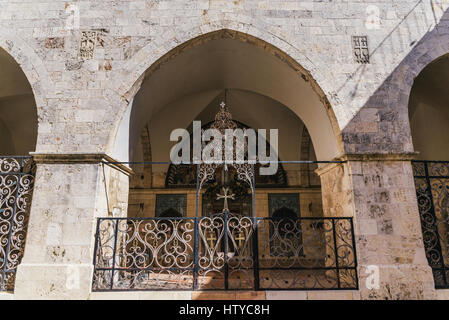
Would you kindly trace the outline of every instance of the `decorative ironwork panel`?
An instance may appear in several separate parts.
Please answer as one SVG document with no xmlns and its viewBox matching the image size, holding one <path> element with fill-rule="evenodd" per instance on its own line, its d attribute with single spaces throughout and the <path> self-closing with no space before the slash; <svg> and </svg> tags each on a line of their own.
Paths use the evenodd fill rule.
<svg viewBox="0 0 449 320">
<path fill-rule="evenodd" d="M 425 161 L 413 161 L 413 169 L 419 210 L 425 250 L 428 262 L 432 269 L 436 288 L 449 288 L 449 162 Z"/>
<path fill-rule="evenodd" d="M 254 289 L 254 265 L 252 248 L 253 222 L 251 218 L 233 214 L 222 213 L 207 217 L 199 218 L 199 240 L 198 277 L 197 288 L 201 290 L 220 289 Z"/>
<path fill-rule="evenodd" d="M 98 220 L 94 265 L 93 291 L 116 290 L 296 290 L 319 289 L 354 289 L 358 288 L 352 218 L 298 218 L 294 219 L 254 218 L 224 212 L 213 216 L 194 218 L 103 218 Z M 303 238 L 302 242 L 294 241 L 299 237 Z"/>
<path fill-rule="evenodd" d="M 171 163 L 167 172 L 165 184 L 167 188 L 176 188 L 174 187 L 183 188 L 195 188 L 196 184 L 196 166 L 194 165 L 181 164 L 177 165 Z"/>
<path fill-rule="evenodd" d="M 258 257 L 260 289 L 292 290 L 299 289 L 342 289 L 357 288 L 357 277 L 354 238 L 351 218 L 306 218 L 300 219 L 280 218 L 260 218 L 258 225 L 259 240 Z M 296 239 L 302 239 L 301 243 Z"/>
<path fill-rule="evenodd" d="M 171 163 L 167 172 L 165 184 L 167 188 L 192 188 L 196 187 L 197 165 L 191 164 L 176 164 Z M 225 129 L 231 129 L 233 130 L 238 128 L 244 130 L 250 127 L 238 121 L 232 119 L 232 115 L 227 109 L 223 101 L 218 112 L 215 117 L 215 121 L 208 123 L 202 127 L 202 131 L 210 128 L 219 130 L 225 137 Z M 272 175 L 260 175 L 259 170 L 261 166 L 268 166 L 258 163 L 254 165 L 255 169 L 255 184 L 259 187 L 283 187 L 287 185 L 287 176 L 282 164 L 278 163 L 278 169 L 276 173 Z M 213 164 L 202 165 L 202 170 L 198 174 L 201 186 L 205 183 L 215 181 L 214 171 L 218 166 Z M 235 167 L 240 180 L 250 181 L 252 188 L 252 177 L 246 177 L 244 176 L 253 170 L 249 170 L 250 164 L 234 164 L 230 166 Z M 237 144 L 244 149 L 247 157 L 247 142 L 239 143 L 235 142 L 233 146 L 234 150 L 237 148 Z M 271 151 L 271 146 L 267 143 L 267 153 Z M 191 143 L 190 150 L 193 150 L 192 139 L 190 139 Z"/>
<path fill-rule="evenodd" d="M 12 291 L 14 288 L 15 276 L 17 267 L 20 263 L 23 255 L 32 197 L 32 193 L 34 182 L 34 164 L 31 157 L 5 157 L 0 159 L 0 269 L 0 291 Z"/>
<path fill-rule="evenodd" d="M 94 268 L 93 290 L 144 290 L 173 289 L 193 289 L 193 242 L 194 220 L 187 218 L 170 218 L 134 219 L 119 218 L 115 219 L 100 219 L 98 223 Z"/>
<path fill-rule="evenodd" d="M 223 211 L 224 205 L 225 198 L 228 211 L 242 215 L 250 216 L 252 213 L 250 185 L 244 176 L 244 180 L 240 180 L 236 169 L 232 167 L 228 167 L 226 171 L 223 166 L 217 168 L 214 174 L 214 178 L 204 185 L 204 193 L 201 195 L 202 199 L 202 215 L 205 216 L 215 212 L 219 212 Z"/>
<path fill-rule="evenodd" d="M 290 244 L 287 249 L 291 250 L 289 253 L 285 251 L 280 255 L 289 255 L 294 256 L 296 253 L 294 248 L 301 248 L 299 255 L 303 255 L 301 243 L 302 243 L 302 237 L 301 226 L 297 226 L 299 229 L 294 232 L 289 232 L 289 222 L 288 218 L 295 219 L 300 216 L 299 197 L 299 193 L 288 194 L 282 193 L 277 194 L 268 194 L 269 212 L 269 216 L 273 218 L 275 223 L 270 227 L 270 235 L 273 239 L 270 244 L 272 246 L 271 251 L 275 254 L 282 245 L 279 238 L 285 238 Z M 275 236 L 276 231 L 279 233 L 280 237 Z"/>
<path fill-rule="evenodd" d="M 284 209 L 284 208 L 293 211 L 296 217 L 300 217 L 299 194 L 297 193 L 274 193 L 268 194 L 269 210 L 269 214 L 271 218 L 276 211 Z"/>
<path fill-rule="evenodd" d="M 187 194 L 156 194 L 156 207 L 155 211 L 156 217 L 178 216 L 182 217 L 186 216 L 187 198 Z M 178 213 L 175 215 L 173 214 Z"/>
<path fill-rule="evenodd" d="M 196 165 L 182 164 L 170 164 L 167 173 L 165 184 L 166 188 L 196 188 Z M 282 164 L 283 163 L 279 163 L 277 172 L 273 175 L 259 175 L 259 168 L 263 165 L 255 164 L 255 182 L 257 187 L 262 188 L 284 187 L 287 186 L 287 176 Z"/>
</svg>

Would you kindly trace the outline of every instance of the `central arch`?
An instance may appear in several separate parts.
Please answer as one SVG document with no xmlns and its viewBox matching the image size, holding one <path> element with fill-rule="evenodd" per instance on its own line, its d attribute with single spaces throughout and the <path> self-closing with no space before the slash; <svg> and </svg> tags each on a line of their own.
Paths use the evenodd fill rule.
<svg viewBox="0 0 449 320">
<path fill-rule="evenodd" d="M 188 129 L 194 120 L 201 120 L 203 124 L 212 120 L 223 97 L 224 89 L 228 91 L 229 107 L 235 120 L 244 122 L 254 129 L 280 129 L 280 143 L 279 158 L 284 161 L 309 160 L 330 161 L 342 153 L 341 136 L 334 113 L 326 96 L 308 71 L 282 50 L 267 42 L 248 34 L 228 29 L 220 29 L 189 40 L 166 53 L 154 63 L 149 66 L 134 85 L 125 95 L 130 102 L 122 121 L 115 141 L 113 157 L 120 161 L 143 162 L 170 162 L 169 154 L 174 142 L 170 142 L 170 134 L 173 129 L 182 128 Z M 144 199 L 155 192 L 152 188 L 163 188 L 169 165 L 131 165 L 135 172 L 130 182 L 128 208 L 134 217 L 144 211 L 148 213 L 148 207 L 154 208 L 153 200 Z M 291 186 L 314 186 L 316 194 L 305 210 L 309 212 L 318 213 L 322 210 L 320 180 L 315 174 L 316 165 L 294 165 L 286 164 L 285 169 Z"/>
<path fill-rule="evenodd" d="M 334 113 L 326 96 L 308 71 L 291 57 L 277 47 L 251 35 L 232 30 L 222 29 L 191 39 L 166 53 L 146 70 L 130 90 L 126 93 L 130 102 L 119 128 L 115 141 L 113 157 L 120 161 L 147 161 L 165 162 L 170 161 L 169 152 L 174 143 L 170 143 L 170 134 L 173 129 L 189 127 L 194 120 L 201 120 L 203 124 L 212 120 L 222 97 L 223 90 L 227 89 L 231 102 L 230 107 L 235 119 L 246 123 L 255 129 L 274 129 L 281 128 L 279 157 L 285 161 L 308 160 L 331 161 L 343 152 L 341 136 Z M 136 173 L 130 183 L 131 188 L 155 188 L 163 185 L 169 165 L 143 166 L 132 166 Z M 320 186 L 319 178 L 312 172 L 317 166 L 303 166 L 299 170 L 302 174 L 301 178 L 291 178 L 297 186 L 308 180 L 308 185 Z M 140 213 L 142 207 L 142 201 L 134 199 L 134 204 Z M 294 172 L 299 169 L 286 165 L 287 172 Z M 307 145 L 307 150 L 301 148 L 301 144 Z M 312 207 L 322 208 L 320 203 Z"/>
<path fill-rule="evenodd" d="M 290 56 L 272 44 L 245 33 L 225 29 L 208 33 L 190 40 L 169 51 L 142 73 L 134 86 L 123 95 L 129 104 L 119 127 L 113 156 L 118 160 L 117 154 L 130 162 L 133 173 L 129 185 L 127 217 L 134 221 L 150 221 L 147 230 L 158 228 L 160 221 L 167 224 L 165 235 L 170 237 L 180 230 L 186 231 L 185 225 L 178 230 L 178 221 L 194 221 L 198 224 L 199 246 L 193 255 L 197 266 L 204 252 L 212 252 L 211 260 L 222 255 L 242 261 L 271 261 L 271 257 L 283 255 L 300 263 L 311 259 L 320 265 L 330 266 L 333 262 L 326 261 L 326 243 L 311 241 L 318 233 L 320 237 L 331 229 L 324 227 L 316 219 L 328 223 L 332 220 L 324 216 L 320 179 L 306 178 L 315 172 L 302 172 L 315 169 L 289 162 L 277 167 L 280 179 L 273 181 L 273 176 L 259 177 L 252 167 L 220 166 L 205 179 L 200 178 L 203 167 L 190 167 L 178 164 L 171 182 L 166 184 L 169 169 L 171 148 L 177 141 L 170 141 L 171 131 L 181 128 L 191 132 L 192 121 L 201 121 L 202 126 L 212 121 L 214 128 L 225 122 L 229 129 L 238 127 L 237 122 L 253 129 L 279 129 L 279 146 L 275 158 L 285 161 L 330 161 L 342 153 L 340 133 L 330 103 L 309 72 Z M 224 276 L 220 265 L 215 276 L 200 276 L 201 272 L 209 273 L 206 267 L 189 279 L 197 279 L 200 283 L 194 288 L 226 288 L 230 285 L 242 288 L 268 288 L 276 285 L 266 282 L 267 278 L 277 278 L 279 272 L 274 265 L 272 274 L 262 276 L 256 269 L 250 277 L 242 276 L 247 270 L 236 267 L 231 278 Z M 285 275 L 284 287 L 297 287 L 298 279 L 314 278 L 317 287 L 334 288 L 339 286 L 334 273 L 318 269 L 307 272 L 301 269 L 292 276 Z M 239 220 L 235 230 L 223 236 L 223 229 L 212 230 L 202 223 L 211 219 L 231 221 Z M 287 225 L 277 223 L 281 219 L 290 219 L 295 226 L 294 235 L 275 231 Z M 266 223 L 258 230 L 258 241 L 253 239 L 252 223 L 260 218 Z M 355 270 L 351 270 L 346 285 L 351 288 L 356 284 Z M 285 240 L 291 244 L 288 250 L 277 249 L 279 243 Z M 261 256 L 252 254 L 251 247 L 260 248 Z M 139 228 L 128 232 L 138 234 L 147 232 Z M 193 248 L 189 240 L 185 240 L 186 248 Z M 315 284 L 303 284 L 298 287 L 315 287 Z M 150 268 L 159 266 L 159 259 Z M 271 137 L 267 143 L 274 145 Z M 164 247 L 170 251 L 169 243 Z M 220 246 L 225 242 L 232 245 Z"/>
<path fill-rule="evenodd" d="M 125 141 L 123 135 L 129 134 L 130 146 L 135 145 L 145 123 L 143 112 L 155 115 L 165 106 L 176 103 L 188 96 L 192 103 L 196 103 L 200 100 L 210 100 L 225 88 L 234 88 L 251 92 L 265 96 L 281 103 L 288 108 L 306 124 L 314 144 L 317 148 L 316 153 L 318 160 L 331 160 L 342 153 L 341 133 L 334 113 L 327 97 L 308 71 L 287 54 L 274 46 L 251 35 L 232 30 L 222 29 L 194 38 L 176 47 L 164 55 L 149 67 L 139 78 L 130 90 L 123 94 L 131 102 L 122 120 L 119 132 L 114 140 L 115 144 L 113 156 L 120 157 L 116 141 Z M 138 123 L 132 131 L 125 127 L 133 121 Z M 119 160 L 133 160 L 122 156 Z M 245 73 L 239 73 L 243 68 L 247 69 Z M 124 148 L 129 147 L 121 144 L 122 153 Z M 204 51 L 211 53 L 203 55 Z M 138 107 L 145 104 L 145 108 Z M 178 74 L 174 79 L 173 74 Z M 260 65 L 264 66 L 261 71 Z"/>
</svg>

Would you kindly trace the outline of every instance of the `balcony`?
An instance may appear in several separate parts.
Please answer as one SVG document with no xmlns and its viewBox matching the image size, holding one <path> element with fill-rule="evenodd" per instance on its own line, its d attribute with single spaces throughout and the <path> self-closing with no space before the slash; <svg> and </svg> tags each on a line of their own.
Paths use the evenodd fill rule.
<svg viewBox="0 0 449 320">
<path fill-rule="evenodd" d="M 225 212 L 204 217 L 148 218 L 99 218 L 97 224 L 94 263 L 93 291 L 160 290 L 321 290 L 358 289 L 357 267 L 352 218 L 260 218 L 244 216 Z"/>
</svg>

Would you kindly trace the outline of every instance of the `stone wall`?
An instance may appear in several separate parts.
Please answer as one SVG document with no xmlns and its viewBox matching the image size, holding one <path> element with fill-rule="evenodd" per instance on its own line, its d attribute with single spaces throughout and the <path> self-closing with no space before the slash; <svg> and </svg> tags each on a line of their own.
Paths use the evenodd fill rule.
<svg viewBox="0 0 449 320">
<path fill-rule="evenodd" d="M 223 1 L 217 0 L 102 1 L 29 0 L 30 1 L 0 1 L 0 45 L 20 64 L 32 87 L 38 111 L 38 134 L 36 151 L 40 153 L 108 153 L 112 151 L 116 133 L 129 102 L 138 90 L 146 70 L 168 52 L 189 40 L 222 29 L 234 30 L 261 40 L 257 45 L 271 44 L 301 66 L 304 80 L 309 81 L 320 97 L 331 119 L 342 154 L 405 154 L 413 151 L 407 113 L 408 97 L 415 76 L 431 61 L 449 51 L 447 1 L 418 1 L 414 0 L 384 1 L 284 1 L 252 0 Z M 359 159 L 331 169 L 322 175 L 324 213 L 330 216 L 355 216 L 356 222 L 361 284 L 365 281 L 363 267 L 374 261 L 382 264 L 381 290 L 374 293 L 361 288 L 361 298 L 426 298 L 435 296 L 431 284 L 431 274 L 424 259 L 410 163 L 406 161 Z M 39 163 L 25 256 L 17 274 L 16 293 L 18 297 L 88 298 L 90 287 L 94 218 L 110 214 L 100 165 L 85 160 L 74 163 Z M 370 64 L 360 64 L 355 61 L 351 36 L 368 36 Z M 72 274 L 72 266 L 79 266 L 80 286 L 66 285 Z M 124 195 L 120 192 L 111 197 L 119 207 L 123 205 Z M 125 189 L 127 181 L 119 176 L 120 185 Z M 407 277 L 412 270 L 413 280 Z"/>
<path fill-rule="evenodd" d="M 92 279 L 94 246 L 96 227 L 96 218 L 101 217 L 126 215 L 126 205 L 128 189 L 126 171 L 115 168 L 107 167 L 101 162 L 102 156 L 94 155 L 48 155 L 34 154 L 37 164 L 34 192 L 24 256 L 17 270 L 15 289 L 15 298 L 22 299 L 38 298 L 67 299 L 86 299 L 89 295 Z M 114 208 L 122 208 L 125 210 L 114 214 Z M 112 192 L 105 188 L 112 185 Z"/>
<path fill-rule="evenodd" d="M 355 232 L 359 278 L 360 294 L 360 299 L 436 299 L 432 273 L 425 255 L 411 164 L 406 158 L 400 159 L 392 157 L 379 156 L 345 157 L 346 163 L 337 165 L 329 165 L 319 171 L 322 179 L 323 189 L 323 204 L 326 216 L 353 216 Z"/>
<path fill-rule="evenodd" d="M 389 3 L 381 2 L 339 1 L 330 3 L 310 1 L 171 1 L 28 1 L 15 2 L 3 1 L 0 5 L 1 44 L 22 66 L 33 88 L 37 102 L 40 122 L 37 151 L 82 151 L 87 152 L 108 151 L 113 142 L 116 129 L 126 107 L 125 99 L 130 99 L 138 87 L 140 77 L 156 60 L 178 45 L 197 36 L 225 28 L 239 31 L 262 39 L 287 53 L 309 72 L 330 102 L 348 152 L 399 152 L 412 150 L 406 108 L 406 101 L 413 77 L 429 62 L 448 51 L 445 45 L 447 23 L 443 13 L 447 5 L 445 1 L 435 1 L 433 8 L 427 2 L 406 0 Z M 351 35 L 367 35 L 370 49 L 370 64 L 358 64 L 354 61 Z M 371 10 L 373 5 L 379 9 L 379 26 L 370 27 Z M 386 136 L 385 132 L 394 130 L 395 135 Z"/>
</svg>

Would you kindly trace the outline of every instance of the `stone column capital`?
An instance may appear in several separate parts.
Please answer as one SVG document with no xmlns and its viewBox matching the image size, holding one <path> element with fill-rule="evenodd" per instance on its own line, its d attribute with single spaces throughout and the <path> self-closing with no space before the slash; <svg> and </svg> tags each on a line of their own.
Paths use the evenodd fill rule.
<svg viewBox="0 0 449 320">
<path fill-rule="evenodd" d="M 105 153 L 91 153 L 81 152 L 59 153 L 51 153 L 29 152 L 33 159 L 37 164 L 96 164 L 103 163 L 129 176 L 129 175 L 133 174 L 133 170 L 126 164 L 118 161 L 113 158 Z"/>
</svg>

